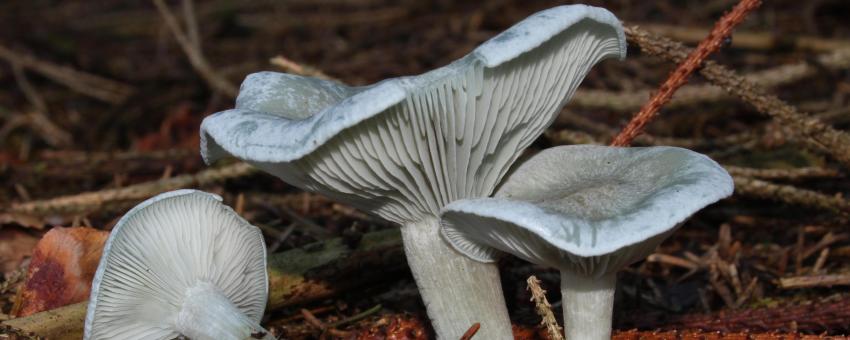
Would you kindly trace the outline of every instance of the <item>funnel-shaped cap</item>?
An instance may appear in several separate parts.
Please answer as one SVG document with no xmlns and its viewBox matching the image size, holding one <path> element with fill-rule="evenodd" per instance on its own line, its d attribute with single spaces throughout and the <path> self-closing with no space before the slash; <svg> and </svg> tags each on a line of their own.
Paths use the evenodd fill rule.
<svg viewBox="0 0 850 340">
<path fill-rule="evenodd" d="M 459 251 L 478 261 L 493 261 L 498 249 L 535 263 L 592 276 L 600 276 L 617 270 L 648 255 L 676 226 L 705 206 L 732 194 L 733 186 L 732 179 L 724 169 L 706 156 L 684 149 L 672 147 L 626 148 L 576 145 L 557 147 L 542 151 L 519 166 L 506 180 L 493 198 L 470 199 L 453 202 L 444 209 L 442 215 L 442 235 Z"/>
<path fill-rule="evenodd" d="M 541 134 L 572 95 L 590 68 L 600 60 L 611 57 L 625 58 L 626 44 L 620 22 L 608 10 L 581 5 L 555 7 L 533 15 L 481 45 L 471 53 L 449 65 L 418 76 L 389 79 L 371 86 L 354 88 L 308 78 L 267 73 L 249 76 L 243 86 L 235 109 L 218 113 L 204 119 L 201 130 L 202 155 L 209 162 L 228 154 L 244 160 L 301 188 L 320 192 L 391 221 L 402 223 L 420 220 L 424 215 L 436 215 L 445 204 L 460 198 L 488 196 L 521 152 Z"/>
</svg>

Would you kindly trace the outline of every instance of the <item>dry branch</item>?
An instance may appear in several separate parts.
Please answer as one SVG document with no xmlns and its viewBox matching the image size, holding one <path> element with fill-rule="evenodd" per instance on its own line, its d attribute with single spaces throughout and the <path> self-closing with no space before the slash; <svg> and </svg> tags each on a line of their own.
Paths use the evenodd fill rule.
<svg viewBox="0 0 850 340">
<path fill-rule="evenodd" d="M 75 70 L 69 67 L 59 66 L 23 53 L 15 52 L 3 46 L 0 46 L 0 58 L 4 59 L 13 64 L 17 64 L 24 68 L 29 69 L 66 86 L 72 90 L 85 95 L 107 102 L 115 104 L 123 102 L 135 90 L 131 86 L 112 80 Z"/>
<path fill-rule="evenodd" d="M 692 149 L 703 149 L 715 147 L 732 146 L 746 146 L 757 142 L 758 136 L 752 132 L 745 132 L 712 138 L 681 138 L 657 136 L 647 134 L 643 134 L 636 137 L 633 144 L 639 145 L 675 146 Z M 596 137 L 583 131 L 564 129 L 555 131 L 549 130 L 544 134 L 552 143 L 559 144 L 603 144 L 602 140 L 612 138 L 615 131 L 611 130 L 600 134 L 600 137 Z"/>
<path fill-rule="evenodd" d="M 740 48 L 764 50 L 775 49 L 794 49 L 825 52 L 841 49 L 850 48 L 850 41 L 846 40 L 825 38 L 814 36 L 796 36 L 788 34 L 780 34 L 772 32 L 754 32 L 740 31 L 735 33 L 730 45 L 735 48 Z M 699 42 L 710 30 L 706 28 L 677 26 L 657 24 L 641 24 L 640 26 L 654 33 L 669 37 L 673 39 L 689 43 Z"/>
<path fill-rule="evenodd" d="M 723 66 L 707 60 L 699 72 L 714 84 L 735 95 L 754 106 L 757 110 L 768 115 L 784 126 L 791 127 L 791 131 L 798 135 L 801 139 L 810 141 L 807 145 L 817 146 L 820 151 L 828 153 L 847 167 L 850 167 L 850 135 L 845 132 L 837 130 L 819 120 L 800 113 L 797 109 L 765 91 L 752 82 Z M 639 45 L 642 50 L 650 54 L 659 56 L 669 61 L 678 62 L 684 61 L 690 50 L 680 43 L 655 35 L 635 26 L 624 28 L 629 40 Z M 843 50 L 840 52 L 850 55 L 850 50 Z"/>
<path fill-rule="evenodd" d="M 48 113 L 47 105 L 44 99 L 32 85 L 29 81 L 24 72 L 21 65 L 13 62 L 12 67 L 13 74 L 18 85 L 30 103 L 34 106 L 34 110 L 26 114 L 26 119 L 30 125 L 38 132 L 40 137 L 49 144 L 54 147 L 63 147 L 72 144 L 72 138 L 71 134 L 63 130 L 49 119 L 47 115 Z"/>
<path fill-rule="evenodd" d="M 704 60 L 711 54 L 715 52 L 721 47 L 723 42 L 731 33 L 734 28 L 746 18 L 747 14 L 760 6 L 761 0 L 741 0 L 732 10 L 720 18 L 711 32 L 684 60 L 679 61 L 680 65 L 675 69 L 661 86 L 658 91 L 641 109 L 612 141 L 611 146 L 628 146 L 637 135 L 641 134 L 647 124 L 656 116 L 659 109 L 672 98 L 673 93 L 686 82 L 689 76 L 700 67 Z"/>
<path fill-rule="evenodd" d="M 787 185 L 776 184 L 752 178 L 737 176 L 733 176 L 735 187 L 735 194 L 757 197 L 798 205 L 828 210 L 838 213 L 845 216 L 850 215 L 850 202 L 839 196 L 831 196 L 810 190 L 802 189 L 793 186 Z"/>
<path fill-rule="evenodd" d="M 729 173 L 736 176 L 748 177 L 765 179 L 799 180 L 813 178 L 835 178 L 842 174 L 834 169 L 818 167 L 807 167 L 787 169 L 760 169 L 732 166 L 724 166 Z"/>
<path fill-rule="evenodd" d="M 104 152 L 90 151 L 68 150 L 57 151 L 55 150 L 45 150 L 39 153 L 39 159 L 43 161 L 54 162 L 58 164 L 79 166 L 84 164 L 99 165 L 103 163 L 112 162 L 146 161 L 167 160 L 178 160 L 197 156 L 198 150 L 171 148 L 172 149 L 148 151 L 137 151 L 133 150 Z"/>
<path fill-rule="evenodd" d="M 744 75 L 746 79 L 765 88 L 772 88 L 793 83 L 822 72 L 824 68 L 831 70 L 847 69 L 850 65 L 850 53 L 846 50 L 839 50 L 817 56 L 814 63 L 810 61 L 802 61 L 794 64 L 784 65 Z M 639 109 L 651 95 L 650 90 L 643 90 L 623 92 L 614 92 L 606 90 L 587 90 L 579 89 L 569 104 L 592 109 L 594 108 L 618 111 L 629 111 Z M 677 90 L 670 102 L 665 105 L 666 108 L 675 108 L 694 104 L 715 102 L 727 98 L 731 98 L 727 92 L 715 85 L 706 84 L 704 85 L 686 85 Z"/>
<path fill-rule="evenodd" d="M 183 31 L 177 19 L 163 0 L 153 0 L 156 7 L 169 29 L 188 58 L 192 66 L 213 89 L 231 98 L 235 98 L 238 92 L 236 86 L 216 72 L 213 68 L 207 61 L 200 49 L 200 42 L 194 43 L 190 37 Z M 187 23 L 192 26 L 193 22 L 190 17 Z M 191 31 L 197 28 L 192 28 Z"/>
<path fill-rule="evenodd" d="M 299 75 L 319 78 L 321 79 L 340 82 L 340 80 L 329 76 L 317 68 L 308 65 L 297 63 L 281 55 L 277 55 L 269 60 L 270 64 L 278 67 L 285 72 Z"/>
<path fill-rule="evenodd" d="M 828 287 L 838 285 L 850 285 L 850 274 L 830 274 L 826 275 L 812 275 L 792 277 L 782 278 L 779 281 L 780 288 L 787 289 L 822 287 Z"/>
<path fill-rule="evenodd" d="M 188 174 L 141 183 L 125 187 L 84 193 L 44 200 L 13 204 L 5 209 L 5 213 L 16 215 L 42 216 L 55 215 L 75 215 L 84 214 L 116 204 L 136 202 L 145 199 L 162 192 L 176 189 L 196 186 L 246 176 L 255 172 L 254 168 L 243 162 L 222 167 L 204 170 L 195 174 Z"/>
<path fill-rule="evenodd" d="M 270 255 L 268 259 L 269 286 L 269 296 L 268 309 L 272 310 L 327 298 L 340 292 L 372 282 L 386 280 L 388 274 L 401 272 L 406 264 L 401 245 L 401 238 L 397 227 L 364 235 L 357 245 L 352 247 L 340 238 L 333 239 L 280 253 Z M 81 335 L 87 302 L 83 302 L 61 308 L 3 322 L 2 326 L 9 326 L 25 332 L 32 332 L 47 338 L 64 338 L 68 334 Z"/>
</svg>

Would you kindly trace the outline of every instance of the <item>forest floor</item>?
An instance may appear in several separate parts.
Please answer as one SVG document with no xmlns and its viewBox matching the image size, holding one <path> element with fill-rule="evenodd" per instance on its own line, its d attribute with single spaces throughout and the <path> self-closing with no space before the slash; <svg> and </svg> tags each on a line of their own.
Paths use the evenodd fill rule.
<svg viewBox="0 0 850 340">
<path fill-rule="evenodd" d="M 343 338 L 422 338 L 431 332 L 413 280 L 404 263 L 386 256 L 399 253 L 397 239 L 375 249 L 362 246 L 362 240 L 398 227 L 315 194 L 302 192 L 275 178 L 230 159 L 207 167 L 199 156 L 198 126 L 206 115 L 232 107 L 238 85 L 247 74 L 264 70 L 326 75 L 352 85 L 365 85 L 391 77 L 421 73 L 459 58 L 490 37 L 535 12 L 559 4 L 551 1 L 296 0 L 277 2 L 204 1 L 168 1 L 158 10 L 153 2 L 99 1 L 95 2 L 5 1 L 0 4 L 0 182 L 0 320 L 86 300 L 89 292 L 42 294 L 29 282 L 36 244 L 51 229 L 82 226 L 109 231 L 128 208 L 160 192 L 189 186 L 218 194 L 252 223 L 262 228 L 271 254 L 318 253 L 340 241 L 354 259 L 334 259 L 300 274 L 312 289 L 290 293 L 298 298 L 273 302 L 262 323 L 284 339 Z M 793 338 L 810 334 L 811 338 L 850 334 L 850 252 L 849 155 L 845 146 L 833 147 L 771 113 L 694 75 L 633 144 L 683 146 L 709 155 L 735 175 L 736 194 L 701 211 L 681 227 L 648 258 L 619 273 L 613 327 L 618 338 Z M 841 0 L 781 1 L 766 2 L 738 27 L 732 39 L 709 59 L 747 77 L 805 117 L 820 120 L 845 139 L 850 122 L 850 3 Z M 645 52 L 631 41 L 626 61 L 608 60 L 596 66 L 554 124 L 532 147 L 532 151 L 559 144 L 608 143 L 666 78 L 676 64 Z M 612 10 L 628 28 L 635 25 L 694 47 L 736 1 L 613 1 L 589 1 Z M 500 262 L 504 291 L 519 338 L 545 338 L 525 281 L 532 273 L 540 279 L 557 316 L 561 315 L 558 272 L 508 257 Z M 24 329 L 0 328 L 0 338 L 28 338 Z M 83 235 L 75 240 L 100 252 L 95 237 Z M 82 272 L 92 272 L 97 261 L 81 262 Z M 175 18 L 178 26 L 168 26 L 167 17 Z"/>
</svg>

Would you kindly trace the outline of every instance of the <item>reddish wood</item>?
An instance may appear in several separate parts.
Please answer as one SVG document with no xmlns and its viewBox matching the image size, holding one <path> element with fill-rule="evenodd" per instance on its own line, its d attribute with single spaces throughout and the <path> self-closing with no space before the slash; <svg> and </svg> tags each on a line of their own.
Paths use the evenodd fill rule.
<svg viewBox="0 0 850 340">
<path fill-rule="evenodd" d="M 671 99 L 676 90 L 686 83 L 690 75 L 699 68 L 703 61 L 711 54 L 717 51 L 736 26 L 746 18 L 747 14 L 760 6 L 761 0 L 741 0 L 732 10 L 719 19 L 712 31 L 685 60 L 670 74 L 665 82 L 660 87 L 658 91 L 640 110 L 614 139 L 610 145 L 615 146 L 628 146 L 634 138 L 638 136 L 649 122 L 656 117 L 659 109 Z"/>
</svg>

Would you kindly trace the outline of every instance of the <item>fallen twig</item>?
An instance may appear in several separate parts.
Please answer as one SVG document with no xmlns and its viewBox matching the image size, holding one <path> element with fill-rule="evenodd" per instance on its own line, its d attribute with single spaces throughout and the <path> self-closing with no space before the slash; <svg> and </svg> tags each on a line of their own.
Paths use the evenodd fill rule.
<svg viewBox="0 0 850 340">
<path fill-rule="evenodd" d="M 701 149 L 713 147 L 732 146 L 739 146 L 748 144 L 752 144 L 757 141 L 758 136 L 753 131 L 712 138 L 682 138 L 655 136 L 644 133 L 636 137 L 632 144 L 641 145 L 675 146 L 692 149 Z M 612 138 L 615 131 L 607 130 L 612 133 L 603 133 L 599 138 L 582 131 L 565 129 L 555 131 L 549 130 L 545 134 L 554 144 L 604 144 L 602 140 Z"/>
<path fill-rule="evenodd" d="M 784 65 L 744 75 L 746 79 L 764 88 L 772 88 L 793 83 L 821 72 L 824 68 L 834 70 L 850 68 L 850 54 L 847 48 L 824 54 L 815 58 L 815 63 L 804 61 L 792 64 Z M 650 90 L 643 90 L 623 92 L 616 92 L 605 90 L 589 90 L 579 89 L 569 104 L 586 108 L 594 108 L 618 111 L 629 111 L 639 109 L 651 95 Z M 715 102 L 724 98 L 733 98 L 720 87 L 710 84 L 704 85 L 688 85 L 682 86 L 665 106 L 667 108 L 674 108 L 702 103 Z M 736 40 L 739 33 L 735 33 Z"/>
<path fill-rule="evenodd" d="M 50 120 L 47 115 L 48 113 L 47 105 L 44 99 L 34 88 L 27 78 L 20 64 L 13 62 L 12 67 L 13 74 L 18 85 L 28 100 L 34 106 L 34 111 L 30 111 L 26 116 L 30 126 L 36 130 L 41 138 L 53 147 L 64 147 L 72 144 L 72 138 L 71 134 L 63 130 Z"/>
<path fill-rule="evenodd" d="M 236 86 L 216 72 L 207 61 L 200 49 L 200 43 L 194 43 L 186 34 L 180 26 L 177 19 L 163 0 L 153 0 L 154 4 L 171 32 L 188 58 L 190 63 L 193 67 L 209 85 L 213 89 L 231 98 L 235 98 L 238 92 Z M 189 25 L 194 24 L 189 17 Z"/>
<path fill-rule="evenodd" d="M 768 115 L 784 126 L 791 127 L 790 131 L 810 143 L 806 144 L 831 155 L 847 167 L 850 167 L 850 134 L 835 129 L 819 120 L 800 113 L 796 108 L 786 103 L 777 97 L 769 94 L 752 82 L 721 65 L 707 60 L 699 72 L 710 81 L 754 106 L 759 111 Z M 684 61 L 690 50 L 680 43 L 655 35 L 635 26 L 624 28 L 630 41 L 637 44 L 645 52 L 676 62 Z M 839 52 L 850 55 L 850 49 Z"/>
<path fill-rule="evenodd" d="M 85 214 L 118 203 L 129 203 L 139 201 L 165 191 L 188 187 L 200 186 L 206 184 L 249 175 L 257 171 L 252 167 L 244 162 L 231 165 L 204 170 L 195 174 L 188 174 L 136 184 L 127 187 L 90 192 L 44 200 L 21 203 L 15 203 L 5 209 L 4 213 L 41 216 Z"/>
<path fill-rule="evenodd" d="M 460 338 L 460 340 L 469 340 L 473 338 L 480 328 L 480 323 L 474 323 Z"/>
<path fill-rule="evenodd" d="M 812 178 L 833 178 L 842 175 L 837 170 L 819 167 L 807 167 L 788 169 L 759 169 L 725 165 L 724 167 L 730 174 L 738 176 L 767 179 L 798 180 Z"/>
<path fill-rule="evenodd" d="M 24 68 L 29 69 L 66 86 L 72 90 L 99 100 L 115 104 L 121 103 L 135 91 L 134 88 L 129 85 L 112 80 L 75 70 L 69 67 L 59 66 L 23 53 L 15 52 L 1 45 L 0 46 L 0 58 L 4 59 L 13 64 L 17 64 Z"/>
<path fill-rule="evenodd" d="M 271 64 L 280 68 L 285 72 L 305 76 L 314 77 L 322 79 L 340 82 L 340 80 L 329 76 L 320 70 L 314 67 L 308 65 L 297 63 L 281 55 L 277 55 L 269 60 Z"/>
<path fill-rule="evenodd" d="M 850 41 L 846 40 L 825 38 L 814 36 L 794 36 L 784 32 L 764 32 L 740 31 L 734 33 L 734 38 L 731 42 L 731 47 L 740 48 L 766 50 L 779 48 L 788 49 L 796 49 L 822 52 L 850 48 Z M 641 26 L 652 32 L 685 42 L 690 43 L 698 42 L 709 32 L 709 28 L 695 27 L 684 27 L 680 25 L 641 24 Z"/>
<path fill-rule="evenodd" d="M 45 150 L 38 154 L 39 160 L 53 162 L 65 165 L 80 165 L 84 164 L 97 165 L 108 162 L 148 161 L 163 160 L 177 160 L 197 156 L 197 150 L 170 148 L 172 149 L 149 151 L 137 151 L 133 150 L 125 151 L 104 152 L 88 151 L 66 150 L 57 151 L 55 150 Z"/>
<path fill-rule="evenodd" d="M 640 134 L 648 123 L 656 116 L 659 109 L 672 98 L 673 93 L 686 82 L 689 76 L 700 67 L 703 61 L 722 46 L 723 41 L 730 35 L 732 30 L 752 11 L 761 4 L 761 0 L 741 0 L 732 10 L 720 18 L 711 32 L 680 64 L 660 87 L 658 92 L 651 98 L 612 141 L 611 146 L 628 146 L 636 136 Z"/>
<path fill-rule="evenodd" d="M 844 215 L 850 215 L 850 202 L 839 196 L 831 196 L 810 190 L 802 189 L 789 185 L 776 184 L 765 181 L 747 177 L 739 176 L 733 176 L 736 194 L 751 196 L 774 200 L 792 204 L 828 210 Z"/>
<path fill-rule="evenodd" d="M 328 327 L 333 328 L 339 327 L 351 323 L 356 322 L 378 312 L 383 308 L 380 304 L 361 312 L 341 320 L 332 323 L 327 325 Z"/>
<path fill-rule="evenodd" d="M 829 274 L 825 275 L 811 275 L 781 278 L 779 281 L 779 287 L 785 289 L 809 288 L 814 287 L 828 287 L 838 285 L 850 285 L 850 274 Z"/>
</svg>

